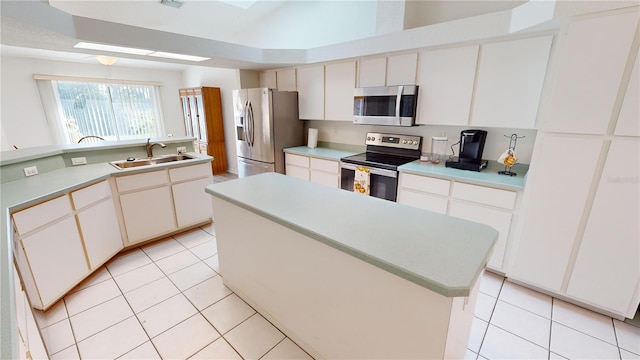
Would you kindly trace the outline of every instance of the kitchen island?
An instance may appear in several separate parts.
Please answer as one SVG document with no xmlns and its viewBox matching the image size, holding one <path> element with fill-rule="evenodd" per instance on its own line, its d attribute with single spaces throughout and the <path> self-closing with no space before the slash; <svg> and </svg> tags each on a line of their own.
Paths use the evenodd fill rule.
<svg viewBox="0 0 640 360">
<path fill-rule="evenodd" d="M 498 232 L 487 226 L 345 191 L 330 188 L 273 173 L 268 173 L 207 186 L 206 190 L 213 198 L 221 275 L 228 286 L 313 356 L 317 358 L 463 358 L 472 321 L 479 278 L 491 254 Z"/>
</svg>

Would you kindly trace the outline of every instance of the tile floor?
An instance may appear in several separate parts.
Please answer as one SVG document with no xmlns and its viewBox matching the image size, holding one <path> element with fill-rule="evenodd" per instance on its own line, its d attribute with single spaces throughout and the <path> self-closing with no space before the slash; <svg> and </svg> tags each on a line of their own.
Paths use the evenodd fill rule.
<svg viewBox="0 0 640 360">
<path fill-rule="evenodd" d="M 47 312 L 36 311 L 36 318 L 52 359 L 188 359 L 311 359 L 311 357 L 225 286 L 218 272 L 215 227 L 211 225 L 181 234 L 123 253 L 100 269 Z M 640 359 L 640 329 L 511 283 L 496 275 L 487 272 L 482 279 L 466 359 Z"/>
<path fill-rule="evenodd" d="M 121 254 L 101 268 L 47 312 L 34 311 L 51 359 L 310 359 L 312 358 L 224 285 L 218 271 L 215 227 L 211 225 L 168 238 Z M 482 280 L 465 359 L 640 359 L 640 328 L 607 317 L 511 283 L 494 274 L 486 273 Z"/>
</svg>

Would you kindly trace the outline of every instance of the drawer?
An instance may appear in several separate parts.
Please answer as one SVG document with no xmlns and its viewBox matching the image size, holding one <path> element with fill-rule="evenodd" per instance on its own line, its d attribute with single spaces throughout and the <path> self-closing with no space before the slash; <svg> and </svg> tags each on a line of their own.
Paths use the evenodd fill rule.
<svg viewBox="0 0 640 360">
<path fill-rule="evenodd" d="M 309 157 L 305 156 L 298 155 L 286 153 L 285 156 L 286 160 L 286 164 L 290 164 L 296 166 L 309 168 Z"/>
<path fill-rule="evenodd" d="M 474 202 L 503 208 L 513 210 L 516 198 L 516 192 L 507 190 L 504 190 L 469 184 L 455 182 L 453 186 L 452 194 L 453 198 L 471 201 Z"/>
<path fill-rule="evenodd" d="M 403 188 L 425 192 L 436 194 L 444 196 L 448 196 L 450 188 L 450 181 L 448 180 L 434 178 L 430 177 L 416 175 L 412 174 L 402 173 L 400 175 L 400 187 Z"/>
<path fill-rule="evenodd" d="M 201 164 L 169 169 L 169 175 L 171 182 L 177 182 L 187 180 L 202 178 L 211 176 L 211 167 L 210 163 L 205 163 Z"/>
<path fill-rule="evenodd" d="M 448 202 L 447 198 L 402 189 L 399 192 L 398 203 L 421 209 L 436 212 L 442 214 L 446 214 L 447 210 Z"/>
<path fill-rule="evenodd" d="M 310 179 L 310 176 L 309 169 L 306 167 L 295 166 L 290 164 L 286 164 L 286 169 L 285 171 L 287 176 L 289 176 L 307 181 L 311 180 Z"/>
<path fill-rule="evenodd" d="M 310 160 L 311 169 L 316 170 L 338 174 L 339 172 L 339 162 L 330 160 L 321 159 L 312 157 Z"/>
<path fill-rule="evenodd" d="M 41 226 L 71 214 L 72 210 L 70 202 L 67 195 L 65 195 L 42 203 L 12 214 L 13 221 L 20 235 L 22 235 Z"/>
<path fill-rule="evenodd" d="M 127 191 L 140 189 L 153 187 L 168 184 L 167 170 L 160 170 L 162 171 L 157 171 L 132 175 L 119 177 L 116 178 L 117 187 L 119 192 L 123 192 Z"/>
<path fill-rule="evenodd" d="M 71 195 L 75 209 L 79 209 L 103 199 L 111 197 L 111 189 L 107 181 L 103 181 L 73 192 L 72 191 Z"/>
</svg>

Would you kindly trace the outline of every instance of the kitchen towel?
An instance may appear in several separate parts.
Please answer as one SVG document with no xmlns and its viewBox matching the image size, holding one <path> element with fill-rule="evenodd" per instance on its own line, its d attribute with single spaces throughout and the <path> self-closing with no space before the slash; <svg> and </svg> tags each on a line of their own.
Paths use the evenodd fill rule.
<svg viewBox="0 0 640 360">
<path fill-rule="evenodd" d="M 310 148 L 316 148 L 317 146 L 318 133 L 318 129 L 313 128 L 309 128 L 308 133 L 308 145 L 306 145 Z"/>
<path fill-rule="evenodd" d="M 366 195 L 370 195 L 370 169 L 363 167 L 357 167 L 355 171 L 354 186 L 354 192 Z"/>
</svg>

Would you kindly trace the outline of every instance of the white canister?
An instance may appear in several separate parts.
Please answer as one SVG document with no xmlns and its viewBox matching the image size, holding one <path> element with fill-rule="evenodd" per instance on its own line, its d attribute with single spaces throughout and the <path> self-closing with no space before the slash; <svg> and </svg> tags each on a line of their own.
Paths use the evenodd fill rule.
<svg viewBox="0 0 640 360">
<path fill-rule="evenodd" d="M 308 131 L 308 145 L 306 145 L 310 148 L 315 148 L 317 147 L 318 133 L 318 129 L 313 128 L 309 128 Z"/>
</svg>

